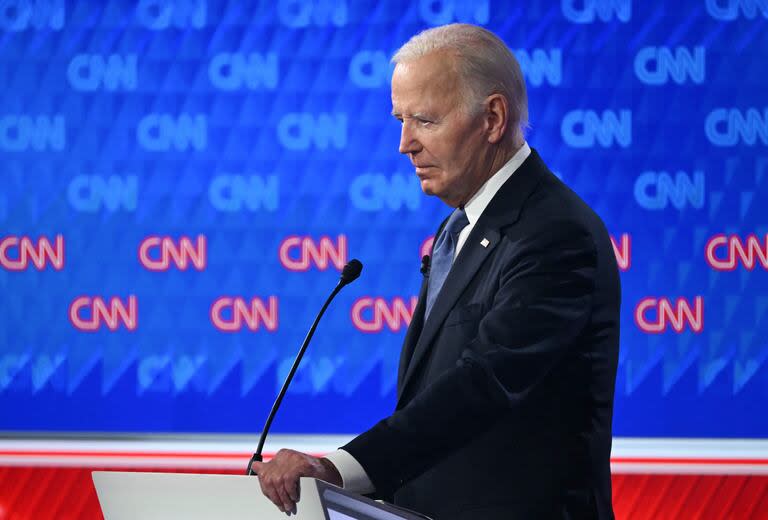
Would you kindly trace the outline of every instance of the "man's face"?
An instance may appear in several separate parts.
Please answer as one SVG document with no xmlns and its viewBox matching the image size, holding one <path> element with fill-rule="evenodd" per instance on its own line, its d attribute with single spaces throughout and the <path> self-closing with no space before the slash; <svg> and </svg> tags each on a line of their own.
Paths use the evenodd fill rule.
<svg viewBox="0 0 768 520">
<path fill-rule="evenodd" d="M 402 124 L 399 152 L 408 155 L 415 168 L 423 191 L 429 195 L 435 195 L 451 206 L 456 207 L 465 204 L 492 172 L 487 172 L 488 150 L 489 144 L 485 134 L 486 126 L 482 115 L 470 115 L 462 103 L 459 79 L 451 58 L 443 53 L 432 53 L 418 59 L 397 65 L 392 76 L 392 94 L 393 114 Z"/>
</svg>

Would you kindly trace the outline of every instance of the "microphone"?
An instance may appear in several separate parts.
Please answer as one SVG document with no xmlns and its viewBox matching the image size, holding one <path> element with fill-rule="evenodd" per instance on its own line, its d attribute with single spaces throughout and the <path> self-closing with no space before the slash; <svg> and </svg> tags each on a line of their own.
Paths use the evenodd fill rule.
<svg viewBox="0 0 768 520">
<path fill-rule="evenodd" d="M 420 271 L 425 277 L 429 275 L 431 264 L 431 257 L 428 255 L 424 255 L 421 260 L 421 266 Z"/>
<path fill-rule="evenodd" d="M 320 310 L 307 334 L 295 360 L 271 409 L 260 437 L 256 452 L 253 455 L 248 463 L 246 475 L 252 475 L 253 473 L 251 466 L 254 461 L 263 462 L 262 452 L 269 430 L 279 407 L 295 374 L 318 324 L 325 311 L 333 299 L 343 287 L 354 281 L 360 276 L 363 266 L 361 262 L 356 259 L 352 259 L 344 266 L 338 283 Z"/>
<path fill-rule="evenodd" d="M 357 279 L 360 275 L 363 267 L 361 262 L 356 259 L 352 259 L 345 265 L 342 271 L 339 284 L 346 285 Z"/>
</svg>

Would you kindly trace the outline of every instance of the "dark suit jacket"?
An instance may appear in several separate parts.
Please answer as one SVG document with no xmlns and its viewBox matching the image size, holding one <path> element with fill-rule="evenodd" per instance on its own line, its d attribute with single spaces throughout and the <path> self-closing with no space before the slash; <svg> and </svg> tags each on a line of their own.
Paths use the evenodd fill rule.
<svg viewBox="0 0 768 520">
<path fill-rule="evenodd" d="M 541 519 L 612 518 L 610 465 L 612 411 L 619 344 L 620 281 L 610 238 L 599 216 L 549 171 L 535 150 L 494 196 L 462 247 L 428 318 L 424 323 L 426 280 L 403 345 L 398 382 L 398 402 L 394 413 L 343 447 L 363 465 L 380 496 L 438 519 Z"/>
</svg>

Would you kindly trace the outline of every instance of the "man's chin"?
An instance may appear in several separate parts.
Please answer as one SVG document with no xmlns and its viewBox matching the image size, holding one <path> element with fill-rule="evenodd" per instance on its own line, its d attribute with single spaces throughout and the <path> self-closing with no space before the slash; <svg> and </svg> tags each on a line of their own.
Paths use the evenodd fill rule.
<svg viewBox="0 0 768 520">
<path fill-rule="evenodd" d="M 447 205 L 454 208 L 459 207 L 460 203 L 458 199 L 454 199 L 446 196 L 446 191 L 438 191 L 433 183 L 428 180 L 421 180 L 421 188 L 423 193 L 429 196 L 435 196 Z"/>
<path fill-rule="evenodd" d="M 421 181 L 420 185 L 423 192 L 423 193 L 427 195 L 432 196 L 436 195 L 433 184 L 430 180 L 425 180 Z"/>
</svg>

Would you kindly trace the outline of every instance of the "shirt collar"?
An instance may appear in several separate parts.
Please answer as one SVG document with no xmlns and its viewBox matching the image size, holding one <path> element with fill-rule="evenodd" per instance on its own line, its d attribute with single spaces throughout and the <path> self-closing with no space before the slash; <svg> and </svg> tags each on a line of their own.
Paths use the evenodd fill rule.
<svg viewBox="0 0 768 520">
<path fill-rule="evenodd" d="M 480 217 L 487 206 L 501 187 L 512 175 L 520 166 L 530 154 L 531 150 L 527 142 L 524 142 L 520 149 L 494 174 L 489 178 L 464 206 L 465 213 L 471 226 L 475 224 Z"/>
</svg>

